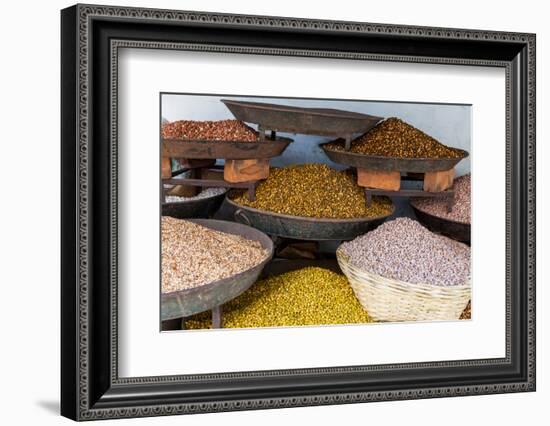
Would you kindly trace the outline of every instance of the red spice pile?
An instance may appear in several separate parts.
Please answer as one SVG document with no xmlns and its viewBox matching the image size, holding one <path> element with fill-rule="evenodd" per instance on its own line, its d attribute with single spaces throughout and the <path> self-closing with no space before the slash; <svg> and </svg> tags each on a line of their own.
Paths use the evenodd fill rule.
<svg viewBox="0 0 550 426">
<path fill-rule="evenodd" d="M 256 132 L 242 122 L 238 120 L 203 121 L 185 120 L 173 121 L 162 126 L 162 137 L 168 139 L 206 140 L 213 141 L 236 141 L 251 142 L 259 140 Z"/>
</svg>

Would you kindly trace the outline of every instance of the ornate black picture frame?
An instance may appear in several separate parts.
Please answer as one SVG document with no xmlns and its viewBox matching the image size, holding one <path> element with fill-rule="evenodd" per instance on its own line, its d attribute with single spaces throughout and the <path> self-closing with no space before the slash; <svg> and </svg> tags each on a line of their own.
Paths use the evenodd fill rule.
<svg viewBox="0 0 550 426">
<path fill-rule="evenodd" d="M 61 11 L 62 41 L 62 150 L 62 274 L 61 293 L 62 341 L 61 414 L 76 420 L 129 417 L 392 400 L 514 392 L 535 390 L 535 35 L 531 34 L 252 16 L 84 5 L 77 5 Z M 120 47 L 171 49 L 372 60 L 500 67 L 506 70 L 506 204 L 506 354 L 505 358 L 425 363 L 317 368 L 313 369 L 131 378 L 118 378 L 117 351 L 117 52 Z"/>
</svg>

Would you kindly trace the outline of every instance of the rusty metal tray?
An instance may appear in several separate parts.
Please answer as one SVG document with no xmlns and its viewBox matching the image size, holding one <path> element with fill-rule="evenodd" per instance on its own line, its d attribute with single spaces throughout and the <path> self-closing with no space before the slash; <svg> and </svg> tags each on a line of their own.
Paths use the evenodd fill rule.
<svg viewBox="0 0 550 426">
<path fill-rule="evenodd" d="M 172 202 L 162 202 L 162 215 L 181 219 L 190 218 L 207 218 L 214 214 L 220 207 L 225 197 L 227 191 L 210 197 L 191 200 Z M 185 183 L 185 180 L 181 180 Z"/>
<path fill-rule="evenodd" d="M 162 155 L 166 157 L 184 158 L 191 159 L 226 159 L 235 160 L 250 159 L 271 158 L 281 155 L 286 148 L 294 140 L 287 138 L 278 137 L 275 139 L 259 140 L 254 142 L 234 141 L 187 140 L 181 139 L 162 139 Z"/>
<path fill-rule="evenodd" d="M 329 219 L 293 216 L 265 211 L 237 204 L 227 196 L 225 200 L 230 212 L 236 222 L 243 223 L 258 229 L 269 235 L 300 240 L 350 240 L 373 229 L 385 221 L 393 212 L 395 208 L 389 214 L 372 218 L 342 219 Z"/>
<path fill-rule="evenodd" d="M 354 167 L 378 171 L 396 171 L 416 173 L 423 173 L 437 171 L 444 171 L 452 168 L 463 159 L 469 156 L 467 151 L 461 149 L 462 156 L 458 158 L 443 158 L 439 159 L 421 158 L 401 158 L 377 156 L 363 154 L 346 151 L 334 150 L 325 147 L 330 142 L 319 145 L 331 161 L 338 163 Z"/>
<path fill-rule="evenodd" d="M 262 232 L 249 226 L 233 222 L 208 219 L 190 219 L 190 221 L 212 229 L 241 236 L 248 239 L 259 241 L 263 247 L 269 251 L 269 255 L 259 264 L 250 269 L 230 277 L 201 286 L 189 289 L 161 294 L 161 320 L 164 321 L 172 319 L 185 317 L 208 310 L 216 310 L 219 316 L 219 307 L 224 303 L 238 296 L 256 282 L 262 271 L 273 255 L 273 244 L 271 239 Z"/>
<path fill-rule="evenodd" d="M 425 212 L 419 209 L 411 202 L 410 204 L 419 222 L 433 232 L 444 235 L 455 240 L 465 243 L 469 245 L 471 240 L 471 225 L 466 223 L 457 222 L 452 220 L 436 216 Z"/>
<path fill-rule="evenodd" d="M 222 99 L 221 100 L 238 120 L 250 123 L 258 123 L 261 137 L 266 130 L 305 134 L 348 137 L 356 133 L 365 133 L 384 118 L 355 112 L 334 109 L 318 108 L 308 108 L 275 104 Z"/>
</svg>

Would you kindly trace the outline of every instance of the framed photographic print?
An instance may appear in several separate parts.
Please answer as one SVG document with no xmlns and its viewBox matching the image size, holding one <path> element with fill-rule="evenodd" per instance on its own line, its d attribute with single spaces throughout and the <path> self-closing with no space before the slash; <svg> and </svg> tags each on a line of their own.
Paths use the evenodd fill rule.
<svg viewBox="0 0 550 426">
<path fill-rule="evenodd" d="M 528 34 L 85 5 L 77 5 L 61 11 L 62 43 L 62 414 L 76 420 L 147 416 L 528 391 L 535 391 L 535 35 Z"/>
</svg>

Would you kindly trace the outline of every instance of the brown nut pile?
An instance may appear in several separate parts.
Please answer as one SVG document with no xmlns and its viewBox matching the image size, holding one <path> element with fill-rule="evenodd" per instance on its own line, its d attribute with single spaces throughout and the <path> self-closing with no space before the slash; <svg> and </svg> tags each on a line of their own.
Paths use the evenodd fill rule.
<svg viewBox="0 0 550 426">
<path fill-rule="evenodd" d="M 335 170 L 324 164 L 306 164 L 271 169 L 269 177 L 257 186 L 255 201 L 249 201 L 247 195 L 242 191 L 235 191 L 230 196 L 236 203 L 262 210 L 294 216 L 322 218 L 359 218 L 383 216 L 391 214 L 393 208 L 390 199 L 386 197 L 374 197 L 370 207 L 366 207 L 364 190 L 356 184 L 356 179 L 351 173 Z"/>
<path fill-rule="evenodd" d="M 447 201 L 440 198 L 417 198 L 411 199 L 411 204 L 419 210 L 431 215 L 457 222 L 467 224 L 471 224 L 471 175 L 467 174 L 455 179 L 453 186 L 455 192 L 453 205 L 451 211 L 447 211 Z"/>
<path fill-rule="evenodd" d="M 395 117 L 387 119 L 376 126 L 360 137 L 351 142 L 351 152 L 369 155 L 402 158 L 459 158 L 463 156 L 462 151 L 446 146 L 420 130 Z M 343 150 L 345 149 L 343 140 L 339 140 L 325 145 L 325 149 L 338 150 Z"/>
<path fill-rule="evenodd" d="M 425 284 L 443 286 L 465 285 L 470 276 L 470 248 L 466 245 L 446 237 L 434 234 L 419 223 L 409 218 L 402 217 L 384 223 L 377 228 L 349 242 L 343 243 L 339 249 L 349 257 L 350 263 L 361 269 L 383 277 L 403 281 L 414 284 Z"/>
<path fill-rule="evenodd" d="M 239 236 L 210 229 L 188 221 L 163 216 L 161 223 L 161 258 L 162 294 L 200 286 L 234 275 L 249 269 L 262 262 L 269 254 L 258 241 L 249 240 Z"/>
<path fill-rule="evenodd" d="M 360 305 L 346 279 L 343 275 L 318 267 L 308 267 L 278 275 L 269 277 L 256 283 L 240 296 L 223 305 L 223 328 L 246 328 L 320 325 L 366 323 L 372 322 L 367 313 Z M 185 321 L 185 328 L 190 329 L 198 329 L 211 328 L 211 315 L 209 311 L 191 317 Z"/>
<path fill-rule="evenodd" d="M 253 142 L 258 140 L 258 134 L 252 129 L 242 122 L 237 120 L 204 121 L 182 120 L 172 122 L 162 125 L 162 137 L 168 139 L 204 140 L 213 141 L 232 141 Z"/>
</svg>

